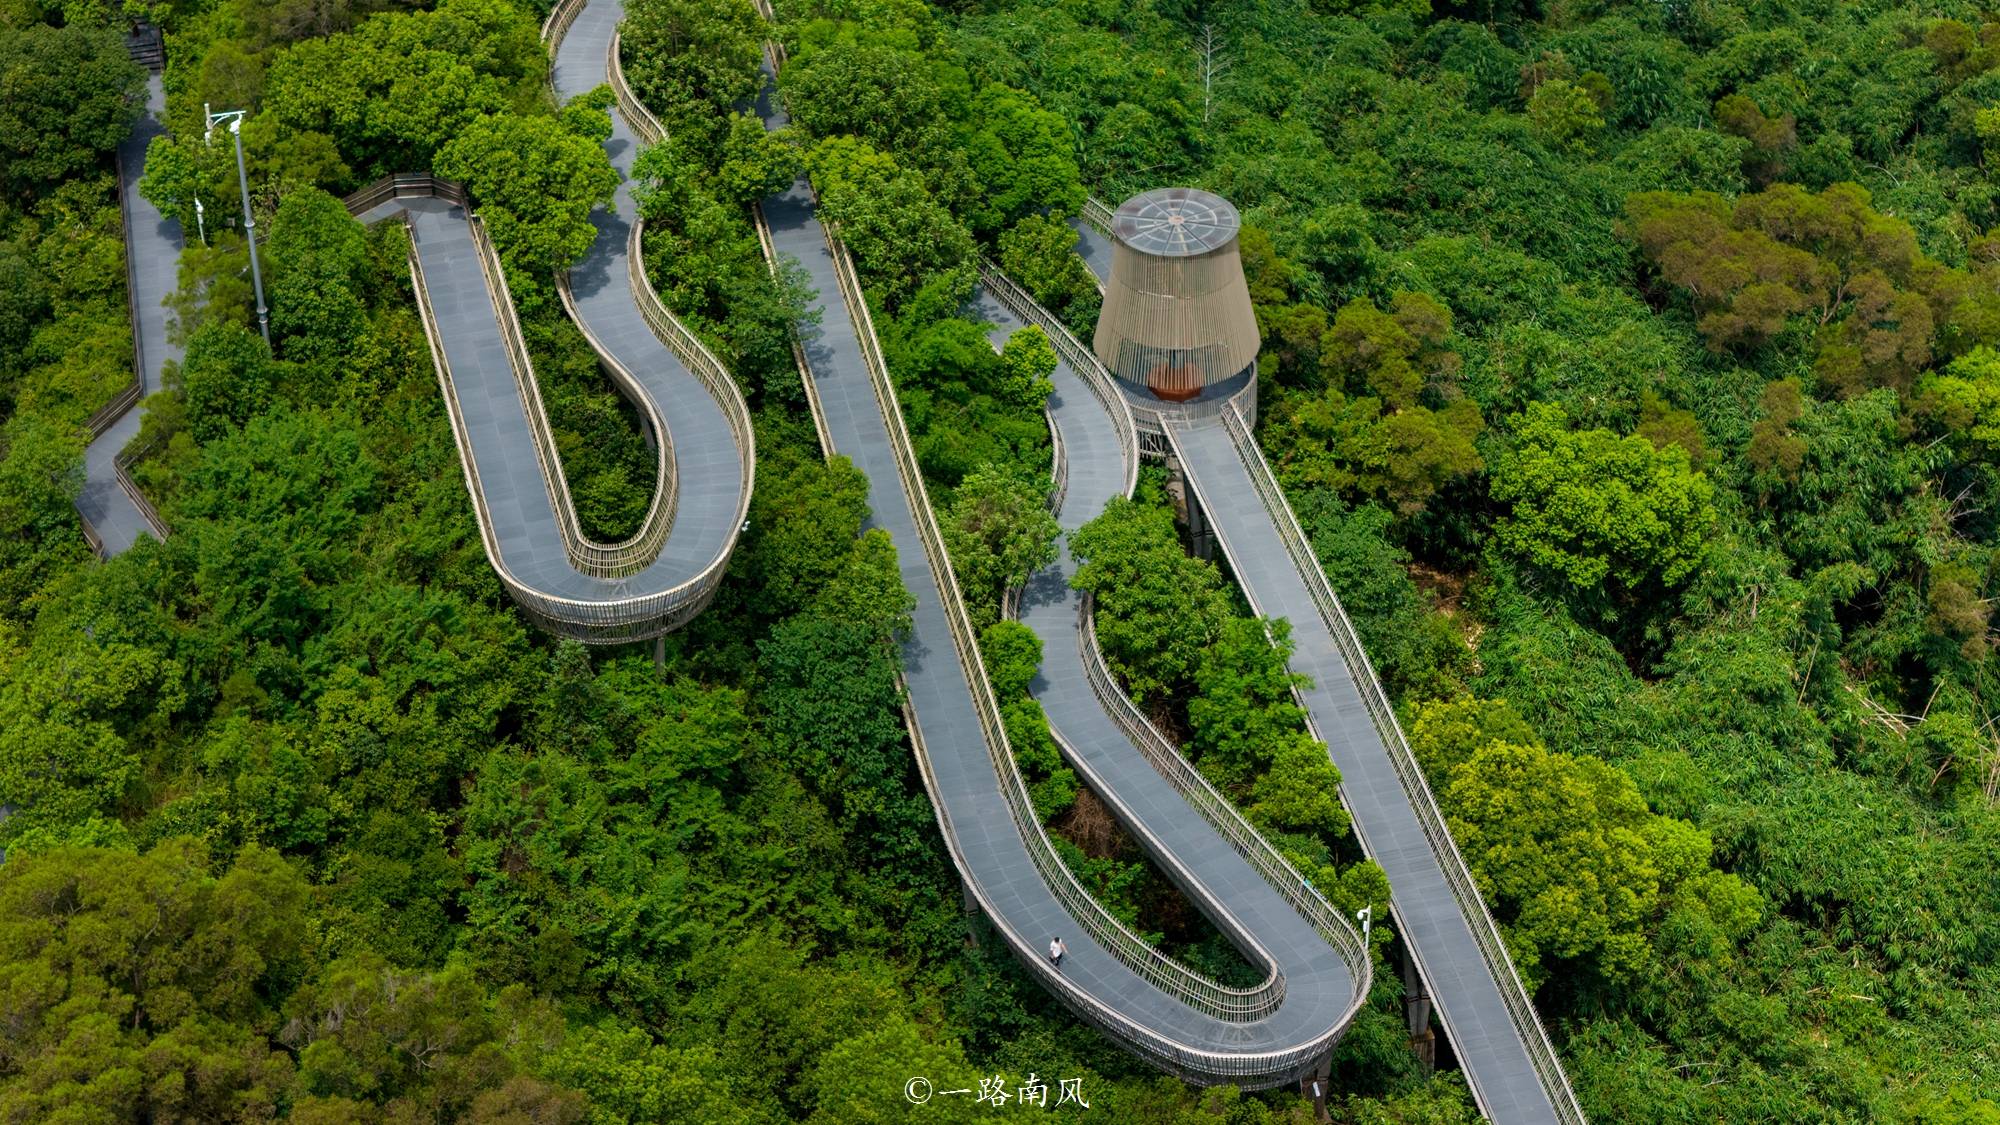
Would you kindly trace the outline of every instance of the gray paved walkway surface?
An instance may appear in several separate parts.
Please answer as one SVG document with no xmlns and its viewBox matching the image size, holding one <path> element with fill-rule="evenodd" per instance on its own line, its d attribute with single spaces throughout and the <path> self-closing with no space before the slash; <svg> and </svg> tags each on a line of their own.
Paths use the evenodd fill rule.
<svg viewBox="0 0 2000 1125">
<path fill-rule="evenodd" d="M 1260 615 L 1290 619 L 1295 647 L 1291 667 L 1313 681 L 1303 693 L 1306 705 L 1342 776 L 1348 806 L 1374 860 L 1385 870 L 1392 890 L 1392 906 L 1403 937 L 1420 951 L 1427 982 L 1461 1066 L 1493 1120 L 1508 1122 L 1555 1121 L 1557 1115 L 1510 1017 L 1498 983 L 1488 971 L 1468 920 L 1453 896 L 1358 689 L 1353 671 L 1341 654 L 1300 573 L 1285 548 L 1227 428 L 1212 421 L 1198 426 L 1169 425 L 1169 437 L 1198 492 L 1241 586 Z"/>
<path fill-rule="evenodd" d="M 938 582 L 917 535 L 915 510 L 898 474 L 887 423 L 874 392 L 808 186 L 803 179 L 762 204 L 776 250 L 801 262 L 827 310 L 804 347 L 834 449 L 852 459 L 869 479 L 870 525 L 887 531 L 896 545 L 902 579 L 916 599 L 913 628 L 903 653 L 909 696 L 955 838 L 949 841 L 1004 931 L 1012 931 L 1031 958 L 1051 937 L 1062 937 L 1069 949 L 1058 986 L 1094 999 L 1131 1024 L 1191 1050 L 1243 1056 L 1282 1051 L 1325 1037 L 1351 999 L 1353 986 L 1337 956 L 1302 923 L 1285 924 L 1277 915 L 1296 917 L 1121 737 L 1115 743 L 1078 723 L 1076 729 L 1118 779 L 1113 789 L 1186 849 L 1175 857 L 1203 872 L 1203 879 L 1252 914 L 1255 938 L 1287 972 L 1287 1000 L 1271 1016 L 1252 1022 L 1229 1022 L 1194 1010 L 1148 982 L 1088 937 L 1041 877 L 1008 808 L 978 720 L 968 676 L 952 641 Z M 1106 502 L 1123 474 L 1107 467 L 1102 447 L 1117 448 L 1106 415 L 1098 426 L 1079 429 L 1076 441 L 1090 444 L 1089 463 L 1073 462 L 1071 486 L 1077 513 Z M 771 100 L 768 84 L 758 108 L 772 128 L 787 120 Z M 1090 395 L 1072 376 L 1065 382 L 1066 400 L 1080 406 Z M 1073 702 L 1109 726 L 1095 702 L 1064 695 L 1065 714 Z M 1069 642 L 1049 646 L 1060 653 L 1075 653 L 1072 609 L 1067 617 Z M 1088 687 L 1071 674 L 1067 687 L 1088 694 Z M 1044 676 L 1044 688 L 1054 700 L 1056 676 Z"/>
<path fill-rule="evenodd" d="M 660 485 L 679 489 L 672 531 L 656 560 L 633 574 L 611 580 L 577 572 L 567 557 L 555 512 L 470 229 L 461 210 L 437 200 L 399 200 L 389 206 L 406 211 L 501 556 L 497 562 L 519 582 L 542 594 L 599 604 L 661 592 L 691 579 L 729 552 L 741 527 L 736 517 L 747 481 L 727 418 L 713 394 L 652 331 L 640 311 L 628 279 L 628 236 L 637 212 L 627 184 L 621 184 L 613 207 L 592 213 L 599 234 L 586 258 L 570 274 L 580 319 L 633 376 L 664 418 L 672 439 L 674 479 Z M 607 47 L 623 11 L 614 0 L 587 5 L 562 41 L 555 68 L 557 90 L 566 96 L 588 91 L 606 80 Z M 629 171 L 638 146 L 627 122 L 613 109 L 613 135 L 604 145 L 621 174 Z"/>
<path fill-rule="evenodd" d="M 182 349 L 168 340 L 169 313 L 163 302 L 177 287 L 182 234 L 178 220 L 167 218 L 137 193 L 137 182 L 144 171 L 146 150 L 155 136 L 163 135 L 164 93 L 161 75 L 152 72 L 147 81 L 147 113 L 118 147 L 123 176 L 119 188 L 135 313 L 134 340 L 145 396 L 160 390 L 163 364 L 181 357 Z M 116 555 L 130 548 L 142 533 L 151 534 L 147 521 L 116 479 L 113 462 L 117 454 L 139 432 L 142 411 L 134 407 L 89 444 L 85 454 L 85 482 L 75 504 L 81 516 L 99 536 L 107 554 Z"/>
</svg>

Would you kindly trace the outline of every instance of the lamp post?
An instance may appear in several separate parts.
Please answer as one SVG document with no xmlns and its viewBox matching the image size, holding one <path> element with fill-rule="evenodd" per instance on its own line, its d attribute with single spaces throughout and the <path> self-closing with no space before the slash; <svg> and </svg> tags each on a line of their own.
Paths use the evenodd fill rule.
<svg viewBox="0 0 2000 1125">
<path fill-rule="evenodd" d="M 260 328 L 268 349 L 270 345 L 267 308 L 262 285 L 254 232 L 254 220 L 247 185 L 247 176 L 240 132 L 245 111 L 237 110 L 214 112 L 205 104 L 207 119 L 205 142 L 212 143 L 213 130 L 217 124 L 226 121 L 234 138 L 245 230 Z"/>
<path fill-rule="evenodd" d="M 197 215 L 198 233 L 203 246 L 207 246 L 205 231 L 205 211 L 202 201 L 196 196 L 194 207 Z"/>
</svg>

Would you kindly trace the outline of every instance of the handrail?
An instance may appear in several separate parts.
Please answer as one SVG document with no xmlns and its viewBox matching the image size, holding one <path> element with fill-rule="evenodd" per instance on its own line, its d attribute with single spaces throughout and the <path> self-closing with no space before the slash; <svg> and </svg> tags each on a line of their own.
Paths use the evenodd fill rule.
<svg viewBox="0 0 2000 1125">
<path fill-rule="evenodd" d="M 343 197 L 342 204 L 350 214 L 357 217 L 390 200 L 407 197 L 435 197 L 463 207 L 469 204 L 462 184 L 426 173 L 392 173 Z"/>
<path fill-rule="evenodd" d="M 740 458 L 744 482 L 733 524 L 741 528 L 747 515 L 754 484 L 755 448 L 754 430 L 741 389 L 718 358 L 661 300 L 645 269 L 644 215 L 635 211 L 627 246 L 627 281 L 642 317 L 657 337 L 702 382 L 718 402 L 730 426 Z M 622 29 L 615 28 L 607 49 L 606 69 L 617 106 L 638 137 L 648 145 L 663 143 L 667 134 L 662 122 L 633 94 L 622 68 Z M 551 55 L 559 47 L 559 39 L 549 44 Z M 585 323 L 580 316 L 572 316 L 581 327 Z M 567 274 L 562 282 L 567 292 Z"/>
<path fill-rule="evenodd" d="M 1090 350 L 1082 345 L 1068 328 L 990 260 L 981 257 L 978 261 L 979 277 L 1011 311 L 1025 321 L 1041 328 L 1060 356 L 1067 361 L 1112 416 L 1126 470 L 1123 492 L 1129 495 L 1135 487 L 1139 456 L 1136 440 L 1133 413 L 1125 396 L 1117 389 L 1110 373 Z"/>
<path fill-rule="evenodd" d="M 530 618 L 550 632 L 596 643 L 648 639 L 673 629 L 703 609 L 712 598 L 729 560 L 725 551 L 696 574 L 669 589 L 637 595 L 587 600 L 548 594 L 526 584 L 513 574 L 501 553 L 449 365 L 440 339 L 413 233 L 409 257 L 416 302 L 437 371 L 484 548 L 502 584 Z M 427 177 L 405 177 L 406 185 Z"/>
<path fill-rule="evenodd" d="M 1498 929 L 1452 836 L 1361 642 L 1310 547 L 1297 520 L 1262 455 L 1238 407 L 1232 402 L 1222 412 L 1223 424 L 1264 505 L 1272 517 L 1289 557 L 1303 578 L 1318 611 L 1340 651 L 1453 896 L 1464 916 L 1507 1008 L 1510 1019 L 1561 1121 L 1581 1123 L 1584 1117 L 1546 1031 L 1506 951 Z M 1444 997 L 1432 996 L 1449 1031 L 1451 1014 Z M 1406 944 L 1410 955 L 1423 965 L 1414 942 Z M 1474 1073 L 1466 1073 L 1477 1098 L 1480 1093 Z"/>
<path fill-rule="evenodd" d="M 629 86 L 623 72 L 621 51 L 622 29 L 615 29 L 609 43 L 606 67 L 616 104 L 640 140 L 648 145 L 660 144 L 666 137 L 666 131 L 663 124 L 636 96 Z"/>
<path fill-rule="evenodd" d="M 656 444 L 656 484 L 650 504 L 637 532 L 620 544 L 607 546 L 608 550 L 634 549 L 633 564 L 625 572 L 633 572 L 649 564 L 661 551 L 676 518 L 679 495 L 675 450 L 670 429 L 631 371 L 615 356 L 579 313 L 570 279 L 569 269 L 557 271 L 555 278 L 558 297 L 570 319 L 626 399 L 643 416 Z M 583 539 L 585 546 L 594 546 L 591 540 Z"/>
<path fill-rule="evenodd" d="M 677 491 L 673 486 L 672 448 L 663 420 L 621 366 L 613 366 L 612 375 L 628 381 L 629 396 L 661 439 L 656 450 L 658 479 L 652 502 L 638 531 L 628 539 L 607 545 L 584 536 L 550 423 L 499 256 L 479 215 L 473 212 L 468 218 L 478 256 L 534 443 L 536 455 L 571 565 L 579 572 L 597 578 L 622 578 L 645 568 L 659 555 L 669 532 Z"/>
<path fill-rule="evenodd" d="M 789 334 L 791 348 L 823 456 L 830 459 L 835 453 L 823 406 L 814 381 L 810 376 L 809 364 L 799 332 L 795 324 Z M 774 279 L 779 279 L 779 264 L 778 255 L 761 202 L 753 201 L 751 207 L 753 221 L 768 270 Z"/>
<path fill-rule="evenodd" d="M 164 541 L 170 533 L 170 528 L 130 474 L 130 467 L 152 450 L 158 442 L 157 435 L 135 448 L 123 449 L 113 457 L 114 476 L 119 486 L 128 496 L 156 539 Z"/>
<path fill-rule="evenodd" d="M 1047 502 L 1047 508 L 1052 513 L 1060 513 L 1066 496 L 1068 484 L 1068 462 L 1066 450 L 1052 411 L 1045 404 L 1044 415 L 1049 427 L 1052 463 L 1051 468 L 1052 485 Z"/>
<path fill-rule="evenodd" d="M 128 317 L 133 333 L 132 377 L 129 383 L 91 415 L 85 425 L 92 439 L 101 435 L 144 396 L 144 359 L 141 354 L 140 323 L 137 307 L 135 266 L 129 234 L 130 220 L 130 200 L 125 197 L 125 170 L 121 153 L 114 147 L 114 172 L 119 186 L 121 221 L 129 230 L 121 246 L 125 269 Z"/>
<path fill-rule="evenodd" d="M 552 58 L 561 39 L 589 0 L 558 0 L 540 28 L 540 38 L 548 47 L 548 53 Z"/>
<path fill-rule="evenodd" d="M 114 396 L 87 419 L 84 426 L 91 440 L 95 440 L 107 431 L 134 405 L 143 397 L 143 383 L 136 379 L 127 384 Z"/>
<path fill-rule="evenodd" d="M 1080 211 L 1080 216 L 1088 223 L 1106 235 L 1111 235 L 1114 218 L 1114 210 L 1093 195 L 1088 195 Z"/>
<path fill-rule="evenodd" d="M 1054 849 L 1036 813 L 1012 751 L 929 500 L 873 324 L 850 257 L 830 223 L 822 226 L 834 263 L 836 279 L 860 340 L 863 358 L 889 434 L 892 450 L 939 593 L 1005 801 L 1038 871 L 1067 910 L 1102 947 L 1142 978 L 1200 1011 L 1220 1019 L 1247 1022 L 1267 1017 L 1282 1001 L 1285 982 L 1273 959 L 1263 956 L 1270 973 L 1263 982 L 1248 989 L 1231 989 L 1182 965 L 1133 933 L 1105 909 L 1078 881 Z"/>
<path fill-rule="evenodd" d="M 1088 682 L 1107 713 L 1153 766 L 1288 903 L 1318 931 L 1342 958 L 1358 985 L 1354 1001 L 1339 1023 L 1345 1027 L 1365 1000 L 1373 970 L 1369 950 L 1344 914 L 1332 906 L 1291 863 L 1258 832 L 1227 797 L 1220 793 L 1154 726 L 1116 682 L 1101 651 L 1094 623 L 1094 595 L 1083 593 L 1076 627 Z"/>
<path fill-rule="evenodd" d="M 644 268 L 643 220 L 634 221 L 628 243 L 628 281 L 641 315 L 655 334 L 704 385 L 719 404 L 734 436 L 744 476 L 733 524 L 740 528 L 746 518 L 754 485 L 755 455 L 754 429 L 740 388 L 716 355 L 663 304 Z"/>
</svg>

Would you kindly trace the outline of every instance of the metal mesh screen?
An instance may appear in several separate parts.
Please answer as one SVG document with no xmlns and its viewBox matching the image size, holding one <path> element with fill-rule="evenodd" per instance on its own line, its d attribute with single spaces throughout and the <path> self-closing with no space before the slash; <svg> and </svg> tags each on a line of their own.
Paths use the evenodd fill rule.
<svg viewBox="0 0 2000 1125">
<path fill-rule="evenodd" d="M 1215 194 L 1176 187 L 1145 193 L 1128 201 L 1115 213 L 1113 266 L 1092 348 L 1101 360 L 1120 380 L 1168 401 L 1186 401 L 1243 373 L 1257 358 L 1259 336 L 1236 244 L 1240 221 L 1234 208 Z"/>
</svg>

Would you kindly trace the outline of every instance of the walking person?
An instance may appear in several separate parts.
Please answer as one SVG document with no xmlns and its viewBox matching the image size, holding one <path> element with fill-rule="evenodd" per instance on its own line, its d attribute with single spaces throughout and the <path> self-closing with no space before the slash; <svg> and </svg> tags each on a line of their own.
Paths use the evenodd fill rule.
<svg viewBox="0 0 2000 1125">
<path fill-rule="evenodd" d="M 1052 939 L 1049 946 L 1049 957 L 1053 965 L 1060 971 L 1061 962 L 1067 951 L 1065 946 L 1061 939 L 1057 937 Z"/>
</svg>

